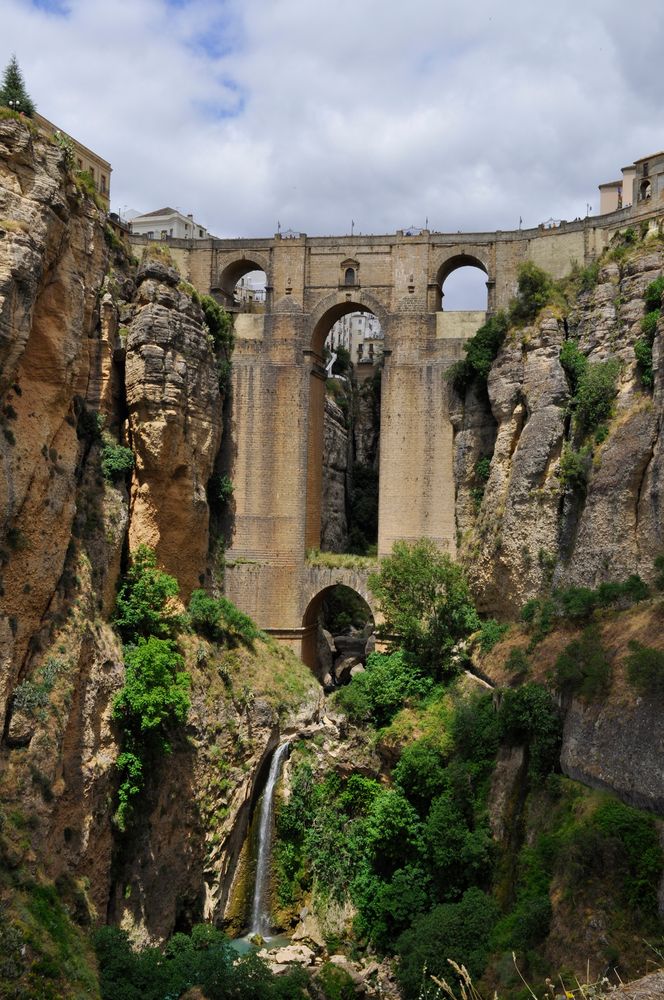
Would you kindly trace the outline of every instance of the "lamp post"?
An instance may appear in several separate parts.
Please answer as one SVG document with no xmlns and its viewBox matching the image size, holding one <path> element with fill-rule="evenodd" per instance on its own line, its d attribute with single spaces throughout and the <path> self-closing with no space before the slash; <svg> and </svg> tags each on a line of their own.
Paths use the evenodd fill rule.
<svg viewBox="0 0 664 1000">
<path fill-rule="evenodd" d="M 20 107 L 21 103 L 20 100 L 15 100 L 9 99 L 7 103 L 10 109 L 20 114 Z"/>
</svg>

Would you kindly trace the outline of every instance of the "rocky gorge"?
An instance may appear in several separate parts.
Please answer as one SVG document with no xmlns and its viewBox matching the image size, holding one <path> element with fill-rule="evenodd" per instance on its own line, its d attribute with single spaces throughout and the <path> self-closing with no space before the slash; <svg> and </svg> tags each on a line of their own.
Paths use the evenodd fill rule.
<svg viewBox="0 0 664 1000">
<path fill-rule="evenodd" d="M 554 968 L 618 968 L 628 976 L 646 969 L 644 936 L 661 937 L 662 725 L 658 692 L 631 686 L 627 661 L 634 641 L 664 652 L 655 558 L 663 549 L 661 510 L 661 320 L 653 338 L 651 387 L 636 359 L 648 289 L 663 272 L 664 252 L 654 231 L 615 246 L 590 277 L 567 291 L 571 305 L 553 301 L 528 323 L 510 328 L 485 378 L 458 389 L 446 382 L 453 422 L 459 555 L 479 610 L 502 620 L 493 642 L 480 631 L 454 648 L 462 664 L 447 687 L 418 676 L 419 687 L 393 692 L 406 673 L 398 650 L 365 669 L 375 645 L 372 629 L 319 634 L 319 678 L 266 634 L 230 630 L 221 640 L 208 620 L 171 636 L 189 678 L 187 722 L 169 733 L 169 750 L 155 755 L 129 831 L 117 824 L 118 760 L 125 747 L 115 701 L 126 684 L 128 661 L 113 609 L 134 558 L 144 545 L 180 587 L 173 611 L 180 617 L 198 589 L 223 597 L 223 540 L 215 536 L 227 355 L 200 300 L 159 244 L 138 261 L 69 168 L 62 149 L 11 116 L 0 120 L 0 308 L 1 496 L 0 703 L 4 717 L 0 760 L 0 984 L 8 997 L 102 996 L 89 936 L 93 927 L 121 928 L 136 948 L 160 945 L 204 922 L 239 934 L 244 928 L 252 863 L 249 830 L 273 751 L 286 735 L 294 742 L 278 791 L 272 899 L 275 926 L 290 935 L 298 956 L 265 953 L 277 973 L 299 964 L 310 970 L 313 996 L 413 995 L 413 980 L 396 982 L 392 957 L 398 949 L 403 970 L 431 930 L 428 911 L 490 943 L 478 976 L 511 997 L 519 991 L 508 953 L 515 948 L 534 976 Z M 379 458 L 378 386 L 365 383 L 347 399 L 332 390 L 325 400 L 324 549 L 343 552 L 357 524 L 349 498 L 358 466 L 375 471 Z M 575 388 L 560 356 L 568 342 L 591 364 L 620 361 L 610 415 L 585 438 L 575 423 Z M 638 574 L 651 591 L 580 615 L 515 622 L 523 604 L 572 587 L 591 589 Z M 591 618 L 611 671 L 598 695 L 554 686 L 556 665 L 567 646 L 581 640 Z M 625 861 L 607 824 L 636 838 Z M 569 453 L 578 456 L 577 480 L 563 474 Z M 495 909 L 492 927 L 472 921 Z M 547 753 L 541 748 L 544 727 L 552 727 Z M 449 910 L 469 899 L 465 917 Z"/>
</svg>

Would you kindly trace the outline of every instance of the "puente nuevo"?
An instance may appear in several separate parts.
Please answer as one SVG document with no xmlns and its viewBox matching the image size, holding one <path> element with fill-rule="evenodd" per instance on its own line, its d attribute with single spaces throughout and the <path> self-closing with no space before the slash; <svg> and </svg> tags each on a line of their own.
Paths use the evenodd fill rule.
<svg viewBox="0 0 664 1000">
<path fill-rule="evenodd" d="M 385 337 L 381 405 L 378 556 L 386 555 L 396 539 L 428 538 L 453 555 L 455 551 L 455 494 L 453 470 L 453 430 L 449 417 L 445 370 L 463 355 L 463 344 L 487 318 L 484 312 L 445 312 L 442 288 L 447 277 L 459 267 L 473 266 L 486 273 L 488 314 L 507 306 L 515 291 L 519 264 L 530 260 L 558 279 L 576 263 L 585 267 L 599 256 L 617 230 L 635 221 L 658 227 L 663 219 L 659 196 L 599 217 L 525 230 L 450 234 L 422 230 L 375 236 L 309 237 L 304 234 L 281 234 L 261 239 L 166 240 L 182 274 L 201 294 L 210 293 L 232 311 L 234 285 L 246 274 L 259 269 L 267 274 L 265 313 L 236 315 L 230 414 L 225 436 L 226 470 L 234 485 L 233 511 L 225 573 L 225 590 L 230 599 L 268 632 L 292 646 L 310 664 L 315 656 L 315 622 L 323 591 L 339 583 L 361 594 L 375 613 L 365 574 L 358 570 L 321 568 L 307 564 L 306 553 L 320 545 L 324 392 L 323 344 L 334 323 L 347 312 L 372 312 L 379 320 Z M 135 244 L 145 245 L 145 237 L 132 237 Z"/>
</svg>

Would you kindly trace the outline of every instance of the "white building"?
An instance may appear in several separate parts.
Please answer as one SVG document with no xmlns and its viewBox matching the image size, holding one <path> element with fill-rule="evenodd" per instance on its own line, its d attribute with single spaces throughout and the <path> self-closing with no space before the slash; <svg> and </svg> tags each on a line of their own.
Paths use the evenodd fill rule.
<svg viewBox="0 0 664 1000">
<path fill-rule="evenodd" d="M 194 220 L 192 214 L 186 215 L 170 207 L 166 207 L 155 211 L 135 216 L 131 221 L 131 230 L 133 234 L 146 236 L 150 239 L 165 239 L 169 238 L 190 239 L 203 239 L 209 237 L 208 230 Z"/>
<path fill-rule="evenodd" d="M 359 313 L 348 313 L 337 321 L 332 328 L 326 342 L 329 349 L 334 352 L 341 345 L 350 351 L 352 365 L 368 365 L 376 363 L 382 355 L 384 336 L 379 322 L 376 316 L 370 313 Z"/>
</svg>

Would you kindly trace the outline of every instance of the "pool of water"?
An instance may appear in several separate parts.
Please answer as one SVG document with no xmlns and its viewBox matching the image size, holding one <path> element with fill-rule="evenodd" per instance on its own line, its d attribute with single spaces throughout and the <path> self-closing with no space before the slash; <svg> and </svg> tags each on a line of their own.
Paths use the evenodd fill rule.
<svg viewBox="0 0 664 1000">
<path fill-rule="evenodd" d="M 265 944 L 259 947 L 252 943 L 248 936 L 243 937 L 231 940 L 230 943 L 231 947 L 241 955 L 249 954 L 260 950 L 264 947 L 270 950 L 277 948 L 286 947 L 292 943 L 290 938 L 284 935 L 276 935 L 264 938 Z"/>
</svg>

